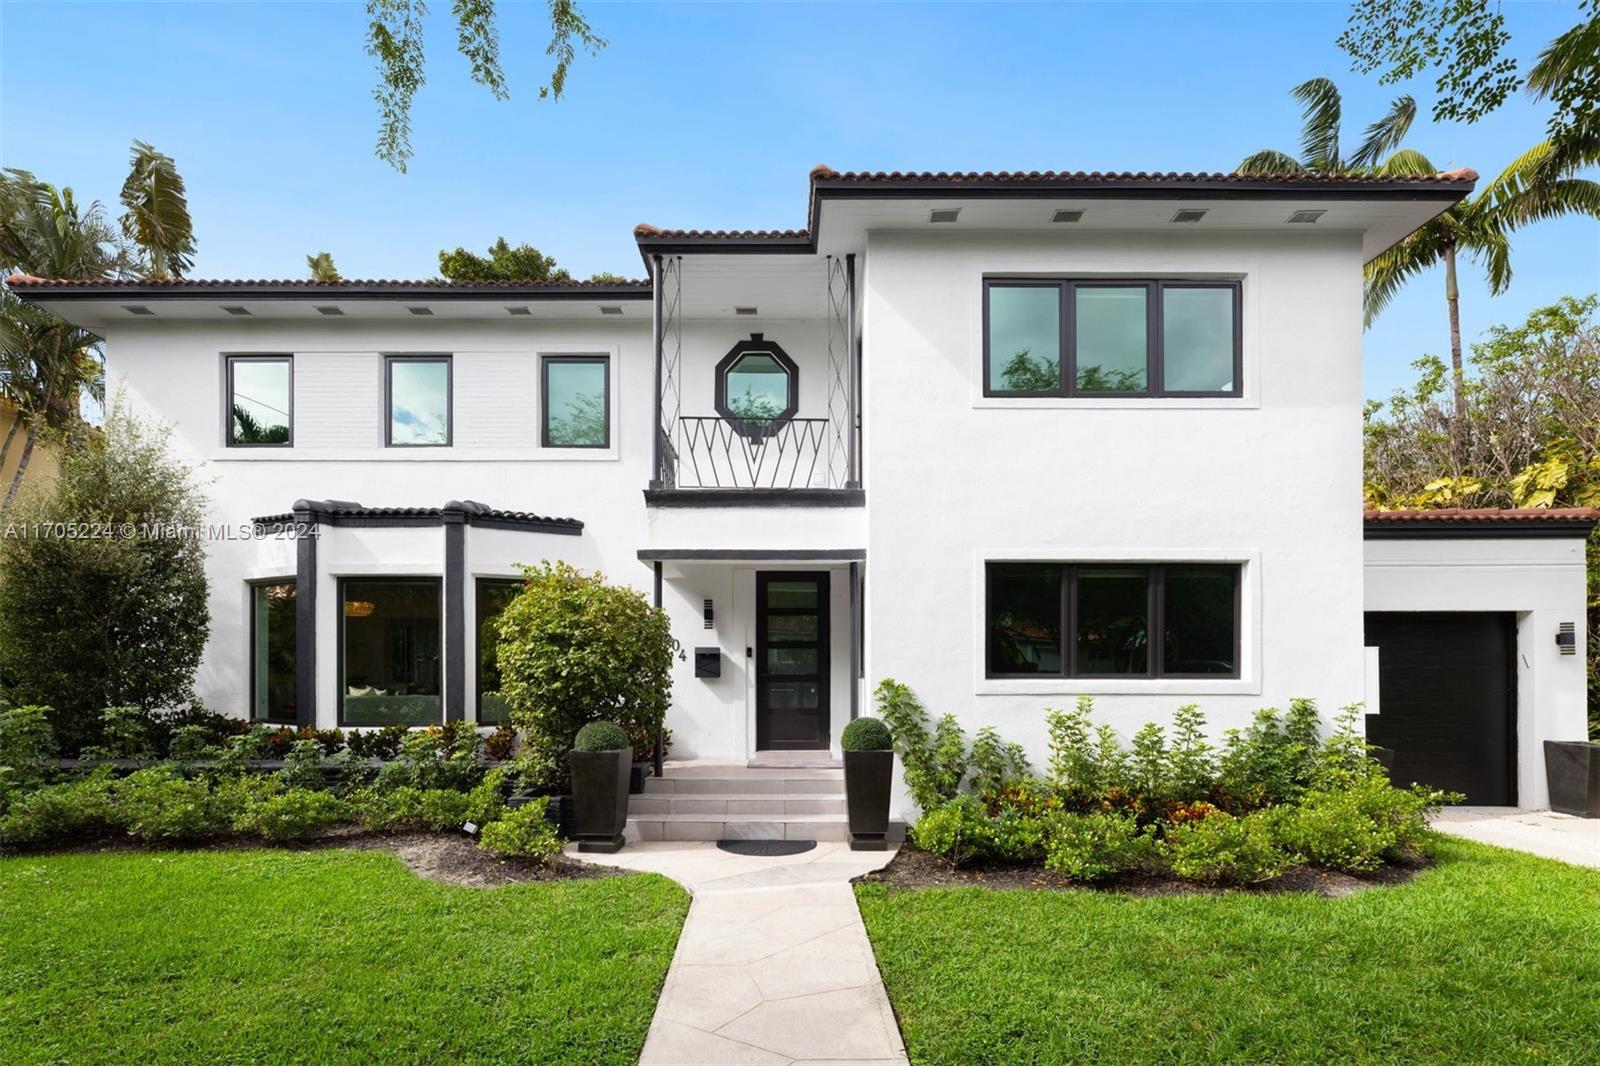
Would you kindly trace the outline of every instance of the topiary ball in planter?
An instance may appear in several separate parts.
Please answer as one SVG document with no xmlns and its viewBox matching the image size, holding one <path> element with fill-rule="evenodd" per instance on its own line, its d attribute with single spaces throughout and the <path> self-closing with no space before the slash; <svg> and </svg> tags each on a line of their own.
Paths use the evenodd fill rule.
<svg viewBox="0 0 1600 1066">
<path fill-rule="evenodd" d="M 892 735 L 888 726 L 879 719 L 870 716 L 856 719 L 847 724 L 841 734 L 841 748 L 845 751 L 883 751 L 892 749 Z"/>
<path fill-rule="evenodd" d="M 574 741 L 573 750 L 584 752 L 618 751 L 631 746 L 627 735 L 617 724 L 607 721 L 596 721 L 587 724 L 578 730 Z"/>
<path fill-rule="evenodd" d="M 622 848 L 628 812 L 628 800 L 632 761 L 632 750 L 626 733 L 613 722 L 599 721 L 587 724 L 578 731 L 569 759 L 571 770 L 575 834 L 580 851 L 614 853 Z"/>
<path fill-rule="evenodd" d="M 883 721 L 871 717 L 863 717 L 850 722 L 841 733 L 840 742 L 843 750 L 850 846 L 852 850 L 886 850 L 890 796 L 893 771 L 892 732 Z"/>
</svg>

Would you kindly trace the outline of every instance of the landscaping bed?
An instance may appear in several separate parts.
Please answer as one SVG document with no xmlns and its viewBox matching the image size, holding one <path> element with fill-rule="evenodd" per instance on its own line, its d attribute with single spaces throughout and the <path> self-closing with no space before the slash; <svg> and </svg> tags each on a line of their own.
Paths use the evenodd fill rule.
<svg viewBox="0 0 1600 1066">
<path fill-rule="evenodd" d="M 859 885 L 880 885 L 897 890 L 968 887 L 995 889 L 1080 890 L 1147 896 L 1193 894 L 1305 892 L 1335 899 L 1368 888 L 1406 884 L 1432 862 L 1425 856 L 1385 865 L 1360 875 L 1302 865 L 1292 866 L 1277 878 L 1253 884 L 1230 886 L 1200 884 L 1178 878 L 1144 873 L 1125 873 L 1087 884 L 1059 872 L 1031 864 L 985 863 L 957 866 L 945 859 L 907 843 L 885 867 L 854 880 Z"/>
<path fill-rule="evenodd" d="M 1595 951 L 1600 873 L 1468 842 L 1444 838 L 1434 843 L 1436 863 L 1406 884 L 1331 900 L 1306 892 L 1245 892 L 1138 895 L 1097 891 L 1020 891 L 969 886 L 905 891 L 892 882 L 859 884 L 854 890 L 912 1061 L 920 1064 L 1152 1062 L 1593 1062 L 1600 1047 L 1600 999 L 1566 991 L 1600 986 L 1600 951 Z"/>
<path fill-rule="evenodd" d="M 688 905 L 687 893 L 659 876 L 627 875 L 473 888 L 419 879 L 394 855 L 319 845 L 313 848 L 85 853 L 0 859 L 0 1044 L 9 1063 L 84 1062 L 108 1063 L 404 1061 L 636 1063 Z M 405 851 L 421 841 L 398 836 L 346 842 Z M 431 858 L 451 867 L 459 858 L 447 844 Z"/>
</svg>

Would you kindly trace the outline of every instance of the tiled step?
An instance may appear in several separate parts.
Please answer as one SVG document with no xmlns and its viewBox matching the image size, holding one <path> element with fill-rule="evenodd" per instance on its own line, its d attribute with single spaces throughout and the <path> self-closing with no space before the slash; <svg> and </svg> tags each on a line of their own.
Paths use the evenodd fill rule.
<svg viewBox="0 0 1600 1066">
<path fill-rule="evenodd" d="M 645 813 L 630 813 L 625 834 L 629 840 L 708 841 L 732 839 L 843 841 L 847 835 L 847 823 L 845 814 L 722 815 Z"/>
<path fill-rule="evenodd" d="M 818 793 L 683 793 L 646 790 L 644 794 L 630 797 L 630 812 L 635 814 L 762 815 L 845 814 L 845 798 L 842 792 Z"/>
<path fill-rule="evenodd" d="M 718 795 L 761 796 L 784 795 L 801 796 L 844 795 L 843 771 L 834 771 L 832 777 L 796 777 L 782 771 L 752 771 L 752 777 L 737 777 L 674 776 L 669 769 L 667 776 L 660 778 L 646 778 L 645 795 Z"/>
</svg>

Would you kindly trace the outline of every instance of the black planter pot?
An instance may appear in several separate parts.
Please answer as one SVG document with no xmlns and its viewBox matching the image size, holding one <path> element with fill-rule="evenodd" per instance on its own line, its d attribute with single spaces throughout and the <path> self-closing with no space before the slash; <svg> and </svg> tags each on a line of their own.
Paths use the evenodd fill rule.
<svg viewBox="0 0 1600 1066">
<path fill-rule="evenodd" d="M 855 850 L 886 850 L 890 796 L 893 771 L 893 752 L 889 750 L 847 751 L 843 753 L 850 849 Z"/>
<path fill-rule="evenodd" d="M 1394 749 L 1385 747 L 1373 746 L 1370 750 L 1371 756 L 1375 759 L 1388 771 L 1392 772 L 1395 756 Z"/>
<path fill-rule="evenodd" d="M 609 853 L 619 851 L 624 843 L 623 832 L 627 821 L 629 788 L 632 766 L 632 747 L 614 751 L 585 752 L 573 751 L 569 753 L 574 803 L 574 837 L 579 843 L 579 851 Z"/>
<path fill-rule="evenodd" d="M 1600 744 L 1580 741 L 1562 742 L 1546 740 L 1544 746 L 1550 809 L 1556 812 L 1587 818 L 1600 818 Z"/>
<path fill-rule="evenodd" d="M 646 778 L 651 774 L 652 764 L 648 762 L 634 762 L 631 767 L 629 790 L 630 794 L 643 794 Z"/>
</svg>

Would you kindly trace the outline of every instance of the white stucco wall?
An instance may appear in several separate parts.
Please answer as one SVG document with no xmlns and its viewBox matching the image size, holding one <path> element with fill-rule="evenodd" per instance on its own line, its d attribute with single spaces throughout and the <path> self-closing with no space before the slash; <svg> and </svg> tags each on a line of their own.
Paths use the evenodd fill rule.
<svg viewBox="0 0 1600 1066">
<path fill-rule="evenodd" d="M 1125 735 L 1189 702 L 1200 702 L 1214 731 L 1245 724 L 1255 708 L 1303 696 L 1318 699 L 1326 715 L 1363 695 L 1360 478 L 1361 254 L 1357 235 L 1329 233 L 1292 241 L 1242 234 L 1169 238 L 1151 234 L 947 235 L 873 232 L 864 276 L 865 465 L 868 503 L 867 672 L 869 685 L 889 676 L 911 685 L 934 714 L 955 711 L 970 731 L 989 724 L 1042 760 L 1045 748 L 1044 710 L 1092 692 L 1099 717 Z M 1244 395 L 1229 399 L 985 399 L 982 395 L 982 278 L 1001 274 L 1243 279 Z M 983 563 L 1005 558 L 1044 560 L 1238 561 L 1244 565 L 1242 676 L 1224 680 L 985 680 L 983 665 Z"/>
<path fill-rule="evenodd" d="M 1583 538 L 1506 538 L 1373 539 L 1365 544 L 1364 585 L 1367 611 L 1461 611 L 1514 612 L 1517 617 L 1516 655 L 1517 687 L 1517 782 L 1519 806 L 1536 809 L 1548 806 L 1543 740 L 1586 740 L 1585 613 L 1585 559 Z M 1578 642 L 1575 655 L 1562 656 L 1554 640 L 1562 622 L 1574 623 Z"/>
</svg>

